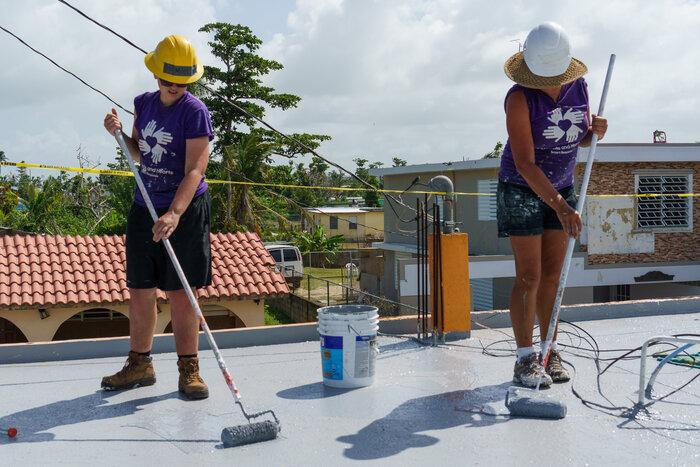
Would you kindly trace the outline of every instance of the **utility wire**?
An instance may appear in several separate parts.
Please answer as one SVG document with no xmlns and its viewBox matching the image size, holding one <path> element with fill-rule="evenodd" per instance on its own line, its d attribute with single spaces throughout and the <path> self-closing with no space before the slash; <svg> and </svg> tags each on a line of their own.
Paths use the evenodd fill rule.
<svg viewBox="0 0 700 467">
<path fill-rule="evenodd" d="M 132 115 L 134 113 L 127 109 L 114 100 L 104 92 L 93 86 L 77 75 L 69 70 L 65 68 L 46 55 L 30 45 L 18 36 L 4 27 L 0 26 L 2 30 L 13 37 L 32 51 L 41 56 L 63 71 L 71 75 L 85 85 L 103 96 L 112 103 L 124 111 Z"/>
<path fill-rule="evenodd" d="M 141 48 L 131 41 L 122 35 L 121 35 L 108 27 L 96 21 L 72 5 L 67 2 L 62 0 L 57 0 L 72 9 L 80 15 L 104 29 L 110 32 L 145 54 L 149 53 Z"/>
<path fill-rule="evenodd" d="M 125 112 L 133 116 L 133 112 L 124 107 L 104 92 L 90 84 L 76 74 L 62 66 L 45 54 L 31 46 L 21 38 L 9 30 L 2 26 L 0 26 L 2 30 L 13 37 L 32 51 L 41 56 L 63 71 L 69 74 L 91 89 L 103 96 L 110 102 Z M 403 220 L 396 210 L 391 204 L 393 197 L 379 191 L 376 187 L 372 187 L 373 191 L 380 192 L 387 200 L 391 209 L 393 210 L 398 219 L 405 223 L 411 223 L 414 219 Z M 127 39 L 105 26 L 101 25 L 100 26 L 113 33 L 141 51 L 146 52 Z M 361 181 L 363 181 L 357 175 L 325 159 L 324 160 Z M 83 16 L 99 25 L 99 24 L 63 0 L 58 0 L 76 11 Z M 318 155 L 307 146 L 295 139 L 287 136 L 276 130 L 274 130 L 285 137 L 297 142 L 307 149 Z M 205 86 L 207 90 L 227 100 L 227 99 Z M 229 101 L 229 103 L 238 109 L 247 112 L 234 103 Z M 383 230 L 357 223 L 359 225 L 379 231 Z M 413 236 L 397 232 L 390 232 L 411 238 Z M 268 189 L 271 193 L 280 194 Z M 359 191 L 364 188 L 358 188 Z M 403 203 L 399 203 L 405 206 L 407 206 Z M 346 219 L 338 218 L 344 221 Z"/>
<path fill-rule="evenodd" d="M 313 209 L 320 209 L 318 208 L 305 205 L 281 193 L 275 191 L 265 186 L 258 186 L 261 188 L 276 196 L 281 198 L 294 205 L 300 210 Z M 346 222 L 349 224 L 353 224 L 384 233 L 389 233 L 414 239 L 414 236 L 398 232 L 382 229 L 364 224 L 359 222 L 352 222 L 348 219 L 337 217 L 338 221 Z M 257 183 L 249 178 L 239 173 L 238 175 L 250 183 Z M 326 214 L 330 216 L 332 214 L 321 211 L 322 214 Z M 282 213 L 277 212 L 278 216 Z"/>
<path fill-rule="evenodd" d="M 282 132 L 268 123 L 266 121 L 250 112 L 214 89 L 198 81 L 196 84 L 233 107 L 247 117 L 253 119 L 281 137 L 297 144 L 312 154 L 330 165 L 347 174 L 362 184 L 367 190 L 376 192 L 377 188 L 351 171 L 323 156 L 315 150 L 301 141 L 293 137 Z M 79 9 L 64 0 L 59 0 L 59 2 L 67 6 L 85 18 L 104 29 L 112 33 L 130 45 L 143 53 L 147 53 L 144 49 L 138 46 L 120 34 L 91 17 Z M 395 202 L 413 212 L 416 209 L 407 205 L 393 196 L 383 193 L 389 204 Z M 413 222 L 414 219 L 405 220 L 398 216 L 398 212 L 391 205 L 391 207 L 402 222 Z"/>
</svg>

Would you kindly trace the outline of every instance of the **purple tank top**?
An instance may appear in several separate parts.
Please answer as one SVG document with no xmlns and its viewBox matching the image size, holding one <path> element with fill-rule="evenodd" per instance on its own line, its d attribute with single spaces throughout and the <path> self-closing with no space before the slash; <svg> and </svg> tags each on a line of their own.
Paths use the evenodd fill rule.
<svg viewBox="0 0 700 467">
<path fill-rule="evenodd" d="M 535 151 L 535 163 L 544 173 L 557 190 L 573 185 L 573 178 L 578 147 L 580 142 L 587 133 L 589 126 L 588 110 L 589 106 L 587 85 L 583 77 L 562 87 L 559 99 L 556 103 L 552 98 L 542 91 L 515 85 L 507 92 L 506 100 L 514 91 L 523 90 L 529 110 L 532 134 Z M 506 182 L 527 186 L 527 181 L 517 172 L 509 140 L 502 154 L 499 175 L 499 179 Z"/>
<path fill-rule="evenodd" d="M 141 161 L 139 172 L 155 208 L 165 208 L 169 207 L 184 176 L 186 157 L 186 140 L 204 136 L 213 139 L 213 132 L 208 108 L 198 99 L 187 91 L 176 103 L 166 107 L 160 101 L 159 91 L 145 93 L 136 97 L 134 103 L 137 117 L 134 124 L 138 133 L 138 143 L 141 155 Z M 203 177 L 194 195 L 199 195 L 208 189 Z M 141 206 L 146 205 L 137 187 L 134 201 Z"/>
</svg>

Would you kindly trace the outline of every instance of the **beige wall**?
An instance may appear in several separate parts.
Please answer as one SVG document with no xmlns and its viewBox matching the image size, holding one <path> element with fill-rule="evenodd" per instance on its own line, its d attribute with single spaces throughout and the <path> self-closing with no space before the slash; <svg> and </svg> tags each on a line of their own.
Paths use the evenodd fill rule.
<svg viewBox="0 0 700 467">
<path fill-rule="evenodd" d="M 42 319 L 37 308 L 28 309 L 0 310 L 0 318 L 4 318 L 11 322 L 20 329 L 29 342 L 47 342 L 52 340 L 60 326 L 71 317 L 78 313 L 99 308 L 110 309 L 129 317 L 128 304 L 92 304 L 88 306 L 57 308 L 48 308 L 49 317 Z M 208 305 L 216 305 L 227 309 L 239 317 L 246 327 L 264 326 L 264 301 L 260 299 L 257 303 L 253 300 L 229 300 L 227 301 L 210 301 L 201 304 L 206 318 Z M 170 307 L 168 303 L 159 303 L 159 309 L 155 329 L 156 334 L 162 334 L 171 320 Z"/>
<path fill-rule="evenodd" d="M 313 213 L 312 215 L 314 222 L 319 223 L 325 228 L 329 235 L 334 235 L 341 234 L 349 241 L 363 240 L 369 238 L 379 241 L 384 238 L 383 232 L 384 226 L 384 211 L 371 211 L 373 212 L 355 213 L 349 214 L 341 213 L 333 214 L 333 216 L 338 217 L 338 229 L 330 229 L 330 214 Z M 349 229 L 350 224 L 348 221 L 354 216 L 358 222 L 357 229 Z"/>
</svg>

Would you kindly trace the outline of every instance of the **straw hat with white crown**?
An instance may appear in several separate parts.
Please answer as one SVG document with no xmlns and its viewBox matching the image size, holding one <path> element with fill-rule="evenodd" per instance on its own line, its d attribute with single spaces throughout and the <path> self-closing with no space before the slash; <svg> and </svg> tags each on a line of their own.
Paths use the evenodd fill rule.
<svg viewBox="0 0 700 467">
<path fill-rule="evenodd" d="M 561 26 L 555 23 L 547 22 L 537 26 L 529 32 L 523 47 L 523 51 L 516 53 L 507 60 L 504 66 L 505 73 L 513 81 L 525 87 L 539 89 L 557 87 L 574 81 L 587 73 L 587 67 L 579 60 L 572 57 L 570 44 L 567 34 Z"/>
</svg>

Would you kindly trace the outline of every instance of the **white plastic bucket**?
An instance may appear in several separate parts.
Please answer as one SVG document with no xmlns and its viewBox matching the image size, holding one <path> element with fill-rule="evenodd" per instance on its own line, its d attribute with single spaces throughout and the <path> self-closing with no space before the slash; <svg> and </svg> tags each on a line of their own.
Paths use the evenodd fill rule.
<svg viewBox="0 0 700 467">
<path fill-rule="evenodd" d="M 323 307 L 318 309 L 318 329 L 320 336 L 323 381 L 325 385 L 338 388 L 357 388 L 371 385 L 374 381 L 376 356 L 378 352 L 377 335 L 379 320 L 377 307 L 365 305 L 348 304 L 343 305 Z"/>
</svg>

